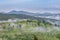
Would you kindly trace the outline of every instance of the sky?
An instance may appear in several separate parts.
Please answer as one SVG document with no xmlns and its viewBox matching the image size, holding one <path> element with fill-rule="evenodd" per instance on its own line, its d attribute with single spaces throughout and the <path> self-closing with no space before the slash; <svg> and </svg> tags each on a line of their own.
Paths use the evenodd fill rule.
<svg viewBox="0 0 60 40">
<path fill-rule="evenodd" d="M 22 10 L 33 11 L 37 12 L 49 10 L 47 11 L 60 11 L 60 0 L 0 0 L 0 11 L 4 11 L 15 10 Z"/>
</svg>

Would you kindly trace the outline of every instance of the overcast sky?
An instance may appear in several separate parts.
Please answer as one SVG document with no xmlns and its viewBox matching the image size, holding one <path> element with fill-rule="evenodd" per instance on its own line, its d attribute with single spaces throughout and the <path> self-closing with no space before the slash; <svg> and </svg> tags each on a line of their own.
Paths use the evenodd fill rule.
<svg viewBox="0 0 60 40">
<path fill-rule="evenodd" d="M 13 10 L 24 10 L 37 11 L 50 10 L 60 10 L 60 0 L 0 0 L 0 11 L 4 11 Z"/>
</svg>

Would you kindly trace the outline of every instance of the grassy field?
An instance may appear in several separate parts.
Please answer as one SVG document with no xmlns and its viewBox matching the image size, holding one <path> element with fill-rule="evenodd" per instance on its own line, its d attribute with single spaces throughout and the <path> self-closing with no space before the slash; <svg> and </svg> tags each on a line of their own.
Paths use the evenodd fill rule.
<svg viewBox="0 0 60 40">
<path fill-rule="evenodd" d="M 17 21 L 17 22 L 3 22 L 3 23 L 0 23 L 0 40 L 60 40 L 60 31 L 58 31 L 54 29 L 54 30 L 52 30 L 53 29 L 53 27 L 56 27 L 50 23 L 49 22 L 45 22 L 45 21 L 38 21 L 38 20 L 25 20 L 25 21 Z M 50 31 L 48 32 L 49 29 L 53 31 Z M 39 28 L 39 30 L 37 30 Z M 40 28 L 42 28 L 40 29 Z M 37 29 L 36 29 L 37 28 Z M 40 30 L 40 31 L 39 31 Z"/>
</svg>

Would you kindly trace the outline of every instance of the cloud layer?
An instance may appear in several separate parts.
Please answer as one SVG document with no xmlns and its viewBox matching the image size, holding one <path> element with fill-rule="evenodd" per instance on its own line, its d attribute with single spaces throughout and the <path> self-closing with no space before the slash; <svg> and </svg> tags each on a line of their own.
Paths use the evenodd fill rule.
<svg viewBox="0 0 60 40">
<path fill-rule="evenodd" d="M 4 10 L 6 10 L 4 11 L 13 9 L 18 10 L 29 10 L 34 11 L 32 10 L 36 11 L 47 10 L 52 11 L 56 11 L 54 10 L 59 11 L 60 9 L 60 0 L 0 0 L 0 11 Z"/>
</svg>

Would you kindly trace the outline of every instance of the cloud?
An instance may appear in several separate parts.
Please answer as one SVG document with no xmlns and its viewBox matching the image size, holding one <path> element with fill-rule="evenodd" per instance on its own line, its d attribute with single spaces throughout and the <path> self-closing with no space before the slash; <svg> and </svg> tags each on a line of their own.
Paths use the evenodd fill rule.
<svg viewBox="0 0 60 40">
<path fill-rule="evenodd" d="M 21 10 L 19 9 L 26 10 L 35 11 L 36 12 L 37 11 L 38 12 L 47 10 L 50 11 L 60 10 L 60 0 L 0 0 L 0 11 L 3 10 L 9 10 L 14 9 L 18 10 L 16 9 Z"/>
</svg>

